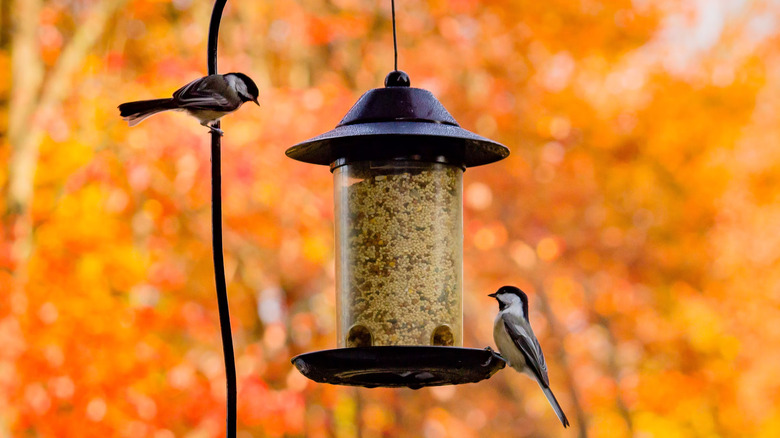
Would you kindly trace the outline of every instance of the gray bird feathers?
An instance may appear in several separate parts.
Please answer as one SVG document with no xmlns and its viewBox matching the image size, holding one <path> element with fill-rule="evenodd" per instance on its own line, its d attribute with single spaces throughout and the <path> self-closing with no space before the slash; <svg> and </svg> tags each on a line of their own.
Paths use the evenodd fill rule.
<svg viewBox="0 0 780 438">
<path fill-rule="evenodd" d="M 178 109 L 172 98 L 165 98 L 161 99 L 156 99 L 130 102 L 119 105 L 120 115 L 131 127 L 136 125 L 148 117 L 159 112 L 169 110 Z"/>
<path fill-rule="evenodd" d="M 259 91 L 257 85 L 246 75 L 242 73 L 230 73 L 223 75 L 211 75 L 193 81 L 174 92 L 171 98 L 137 101 L 124 103 L 118 106 L 122 118 L 131 126 L 135 126 L 148 117 L 163 111 L 174 110 L 185 111 L 200 121 L 201 125 L 210 126 L 222 117 L 236 110 L 245 102 L 251 101 L 259 105 L 258 100 Z"/>
<path fill-rule="evenodd" d="M 511 286 L 503 286 L 495 293 L 487 295 L 496 299 L 499 304 L 499 312 L 495 319 L 493 332 L 494 340 L 501 354 L 510 366 L 519 372 L 527 375 L 538 383 L 550 404 L 564 427 L 569 427 L 569 422 L 560 405 L 550 389 L 546 363 L 540 345 L 531 328 L 528 316 L 528 299 L 526 294 L 518 288 Z"/>
</svg>

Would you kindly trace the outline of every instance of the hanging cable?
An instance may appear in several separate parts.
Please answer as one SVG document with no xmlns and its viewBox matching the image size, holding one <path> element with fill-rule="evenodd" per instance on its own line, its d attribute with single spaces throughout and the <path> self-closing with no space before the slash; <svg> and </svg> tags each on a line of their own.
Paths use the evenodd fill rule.
<svg viewBox="0 0 780 438">
<path fill-rule="evenodd" d="M 397 32 L 395 6 L 395 1 L 391 0 L 392 27 L 393 33 L 394 64 L 394 70 L 389 73 L 385 78 L 385 87 L 410 87 L 411 83 L 408 75 L 404 72 L 398 70 L 398 53 Z"/>
<path fill-rule="evenodd" d="M 397 37 L 396 24 L 395 5 L 395 1 L 391 0 L 392 20 L 393 33 L 394 55 L 394 70 L 397 71 L 398 69 L 398 56 Z"/>
<path fill-rule="evenodd" d="M 237 418 L 236 410 L 237 394 L 236 370 L 229 311 L 223 254 L 222 231 L 221 176 L 221 134 L 219 134 L 220 122 L 216 121 L 213 126 L 218 130 L 211 132 L 211 165 L 212 187 L 212 236 L 213 256 L 220 327 L 225 367 L 227 394 L 226 425 L 226 438 L 235 438 Z M 207 66 L 209 75 L 217 74 L 217 47 L 219 27 L 223 11 L 227 0 L 216 0 L 212 13 L 209 30 L 207 53 Z"/>
</svg>

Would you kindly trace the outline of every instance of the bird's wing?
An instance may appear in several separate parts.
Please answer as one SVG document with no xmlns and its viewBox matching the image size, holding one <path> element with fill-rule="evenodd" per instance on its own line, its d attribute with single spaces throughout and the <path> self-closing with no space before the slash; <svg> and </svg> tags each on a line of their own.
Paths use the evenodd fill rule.
<svg viewBox="0 0 780 438">
<path fill-rule="evenodd" d="M 227 83 L 221 75 L 211 75 L 191 82 L 178 90 L 172 95 L 179 108 L 196 110 L 231 111 L 237 109 L 236 105 L 227 99 L 224 94 L 233 91 L 228 88 Z"/>
<path fill-rule="evenodd" d="M 534 374 L 545 387 L 549 386 L 549 381 L 546 363 L 540 346 L 529 325 L 516 316 L 506 312 L 502 317 L 505 328 L 514 342 L 525 358 L 527 366 L 531 369 Z"/>
</svg>

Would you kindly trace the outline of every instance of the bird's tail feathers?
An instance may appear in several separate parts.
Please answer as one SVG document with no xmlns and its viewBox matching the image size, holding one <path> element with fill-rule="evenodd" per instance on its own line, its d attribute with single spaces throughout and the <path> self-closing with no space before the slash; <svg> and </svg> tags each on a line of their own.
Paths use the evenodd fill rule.
<svg viewBox="0 0 780 438">
<path fill-rule="evenodd" d="M 560 405 L 555 397 L 549 387 L 545 387 L 544 385 L 540 384 L 540 386 L 544 393 L 548 401 L 554 410 L 557 416 L 562 423 L 565 428 L 569 426 L 569 422 Z"/>
<path fill-rule="evenodd" d="M 163 99 L 157 99 L 129 102 L 119 105 L 120 115 L 131 127 L 136 125 L 148 117 L 159 112 L 173 109 L 177 109 L 172 98 L 165 98 Z"/>
</svg>

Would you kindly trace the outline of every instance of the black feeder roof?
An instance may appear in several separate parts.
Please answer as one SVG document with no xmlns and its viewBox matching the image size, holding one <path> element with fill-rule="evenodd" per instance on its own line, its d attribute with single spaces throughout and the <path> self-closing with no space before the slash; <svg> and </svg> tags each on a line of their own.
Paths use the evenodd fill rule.
<svg viewBox="0 0 780 438">
<path fill-rule="evenodd" d="M 291 147 L 285 152 L 288 157 L 311 164 L 331 165 L 338 160 L 416 159 L 441 161 L 468 167 L 478 166 L 501 160 L 509 155 L 508 147 L 462 128 L 437 99 L 427 90 L 410 87 L 408 77 L 404 72 L 391 72 L 386 81 L 386 87 L 371 90 L 365 93 L 350 110 L 335 129 Z"/>
</svg>

